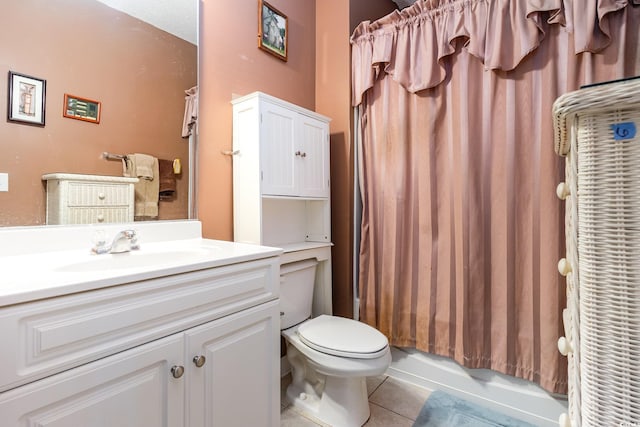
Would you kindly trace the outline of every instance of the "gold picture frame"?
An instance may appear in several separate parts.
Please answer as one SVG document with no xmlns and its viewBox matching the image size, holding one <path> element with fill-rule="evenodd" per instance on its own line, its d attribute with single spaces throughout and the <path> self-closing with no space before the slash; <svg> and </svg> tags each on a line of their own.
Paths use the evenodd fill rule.
<svg viewBox="0 0 640 427">
<path fill-rule="evenodd" d="M 276 57 L 286 62 L 288 59 L 288 21 L 287 16 L 264 0 L 258 0 L 258 47 Z"/>
</svg>

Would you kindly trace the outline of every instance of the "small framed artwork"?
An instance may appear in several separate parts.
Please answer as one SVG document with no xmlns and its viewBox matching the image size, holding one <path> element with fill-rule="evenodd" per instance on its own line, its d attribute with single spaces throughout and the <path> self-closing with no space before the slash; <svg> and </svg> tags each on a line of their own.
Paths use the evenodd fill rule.
<svg viewBox="0 0 640 427">
<path fill-rule="evenodd" d="M 259 24 L 258 44 L 259 48 L 264 50 L 282 60 L 287 61 L 288 57 L 287 53 L 288 49 L 288 27 L 287 16 L 263 0 L 258 0 L 258 10 Z"/>
<path fill-rule="evenodd" d="M 91 122 L 96 124 L 100 122 L 101 106 L 101 102 L 68 94 L 64 94 L 64 99 L 63 116 L 69 118 Z"/>
<path fill-rule="evenodd" d="M 40 126 L 45 126 L 45 110 L 46 80 L 41 79 L 30 76 L 9 71 L 8 82 L 8 98 L 7 121 Z"/>
</svg>

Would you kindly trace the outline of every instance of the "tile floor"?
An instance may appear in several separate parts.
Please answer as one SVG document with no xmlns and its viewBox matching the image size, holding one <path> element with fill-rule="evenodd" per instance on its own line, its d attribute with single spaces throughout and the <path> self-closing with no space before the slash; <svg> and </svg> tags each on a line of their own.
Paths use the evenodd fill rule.
<svg viewBox="0 0 640 427">
<path fill-rule="evenodd" d="M 367 377 L 367 386 L 371 415 L 365 427 L 411 427 L 428 396 L 431 391 L 387 376 Z M 290 382 L 290 374 L 282 378 L 281 385 L 282 389 L 281 398 L 281 427 L 316 427 L 325 425 L 301 413 L 288 402 L 285 393 L 286 387 Z"/>
</svg>

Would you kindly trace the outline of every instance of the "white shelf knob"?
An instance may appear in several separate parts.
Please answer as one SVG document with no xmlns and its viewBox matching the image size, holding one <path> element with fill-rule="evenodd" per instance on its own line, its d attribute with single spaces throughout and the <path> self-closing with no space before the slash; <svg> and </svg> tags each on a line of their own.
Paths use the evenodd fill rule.
<svg viewBox="0 0 640 427">
<path fill-rule="evenodd" d="M 558 421 L 558 423 L 559 427 L 571 427 L 572 424 L 571 423 L 570 418 L 567 413 L 562 413 L 559 418 Z"/>
<path fill-rule="evenodd" d="M 566 258 L 563 258 L 559 260 L 558 265 L 558 269 L 559 273 L 563 276 L 568 276 L 566 275 L 573 271 L 572 270 L 571 264 L 569 262 Z"/>
<path fill-rule="evenodd" d="M 573 350 L 571 343 L 565 338 L 567 337 L 560 337 L 558 340 L 557 344 L 559 352 L 564 356 L 566 356 L 570 353 L 574 351 Z"/>
<path fill-rule="evenodd" d="M 558 198 L 562 200 L 565 200 L 570 194 L 570 190 L 569 185 L 564 182 L 560 182 L 562 183 L 559 183 L 556 189 L 556 193 Z"/>
</svg>

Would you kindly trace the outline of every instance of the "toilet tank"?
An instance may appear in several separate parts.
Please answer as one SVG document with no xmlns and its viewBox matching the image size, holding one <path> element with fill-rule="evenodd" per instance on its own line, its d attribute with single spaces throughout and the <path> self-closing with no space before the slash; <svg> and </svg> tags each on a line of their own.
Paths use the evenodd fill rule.
<svg viewBox="0 0 640 427">
<path fill-rule="evenodd" d="M 318 262 L 314 259 L 310 259 L 282 265 L 281 264 L 280 275 L 280 310 L 283 314 L 281 316 L 281 329 L 286 329 L 299 323 L 311 317 L 316 268 Z"/>
</svg>

